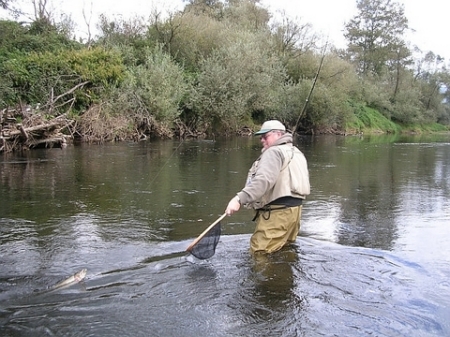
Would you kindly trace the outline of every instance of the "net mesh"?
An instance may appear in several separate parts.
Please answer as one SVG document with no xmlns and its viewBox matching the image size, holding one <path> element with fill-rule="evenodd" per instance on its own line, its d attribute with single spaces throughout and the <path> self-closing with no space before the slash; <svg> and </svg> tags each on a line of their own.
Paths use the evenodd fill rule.
<svg viewBox="0 0 450 337">
<path fill-rule="evenodd" d="M 221 225 L 219 221 L 218 223 L 211 228 L 190 250 L 190 253 L 194 256 L 199 259 L 207 259 L 211 257 L 215 254 L 215 250 L 220 238 L 221 232 Z"/>
</svg>

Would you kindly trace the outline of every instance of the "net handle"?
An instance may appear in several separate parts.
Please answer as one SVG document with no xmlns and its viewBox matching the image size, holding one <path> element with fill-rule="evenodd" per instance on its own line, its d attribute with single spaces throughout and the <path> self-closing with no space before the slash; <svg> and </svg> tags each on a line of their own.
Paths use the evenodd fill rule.
<svg viewBox="0 0 450 337">
<path fill-rule="evenodd" d="M 228 214 L 224 213 L 214 222 L 207 228 L 191 243 L 186 250 L 187 251 L 191 251 L 192 249 L 205 235 L 219 222 Z"/>
</svg>

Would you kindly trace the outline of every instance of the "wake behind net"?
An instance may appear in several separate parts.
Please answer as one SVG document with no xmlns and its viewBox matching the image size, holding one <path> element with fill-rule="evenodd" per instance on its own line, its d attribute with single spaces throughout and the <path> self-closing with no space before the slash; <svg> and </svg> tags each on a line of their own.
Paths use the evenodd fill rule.
<svg viewBox="0 0 450 337">
<path fill-rule="evenodd" d="M 191 244 L 186 250 L 186 251 L 190 252 L 193 256 L 199 259 L 207 259 L 211 257 L 215 254 L 216 247 L 220 239 L 221 231 L 221 225 L 220 221 L 224 218 L 226 214 L 224 214 L 212 224 L 195 240 Z"/>
</svg>

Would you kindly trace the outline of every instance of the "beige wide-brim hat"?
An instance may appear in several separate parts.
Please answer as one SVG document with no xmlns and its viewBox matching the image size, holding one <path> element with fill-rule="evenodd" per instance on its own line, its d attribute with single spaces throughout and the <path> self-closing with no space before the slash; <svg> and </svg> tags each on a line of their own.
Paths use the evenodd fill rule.
<svg viewBox="0 0 450 337">
<path fill-rule="evenodd" d="M 264 122 L 260 130 L 255 133 L 255 135 L 259 135 L 264 134 L 273 130 L 287 131 L 286 130 L 285 126 L 279 121 L 277 120 L 270 120 L 265 122 Z"/>
</svg>

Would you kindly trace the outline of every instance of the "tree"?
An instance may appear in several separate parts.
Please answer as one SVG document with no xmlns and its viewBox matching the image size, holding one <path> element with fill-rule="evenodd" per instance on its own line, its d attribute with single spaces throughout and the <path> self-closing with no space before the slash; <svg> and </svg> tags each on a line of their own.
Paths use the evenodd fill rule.
<svg viewBox="0 0 450 337">
<path fill-rule="evenodd" d="M 190 13 L 194 15 L 207 16 L 218 19 L 222 18 L 223 12 L 222 14 L 223 8 L 223 3 L 219 0 L 183 0 L 187 3 L 184 10 L 185 13 Z"/>
<path fill-rule="evenodd" d="M 265 50 L 266 45 L 254 35 L 243 31 L 238 42 L 224 46 L 214 51 L 211 56 L 204 60 L 201 64 L 201 70 L 197 77 L 197 83 L 191 95 L 191 106 L 198 116 L 199 126 L 207 128 L 209 126 L 229 132 L 233 132 L 252 119 L 263 119 L 269 113 L 278 109 L 280 105 L 279 93 L 285 83 L 287 78 L 285 70 L 280 61 Z"/>
<path fill-rule="evenodd" d="M 46 2 L 49 0 L 32 0 L 34 11 L 35 20 L 38 21 L 47 21 L 51 22 L 52 16 L 52 14 L 48 7 L 48 3 Z"/>
<path fill-rule="evenodd" d="M 177 36 L 179 31 L 184 24 L 183 19 L 186 12 L 178 13 L 169 12 L 167 18 L 163 19 L 164 14 L 155 10 L 152 14 L 150 21 L 150 25 L 148 28 L 147 35 L 149 39 L 154 40 L 161 44 L 165 52 L 172 53 L 172 45 Z"/>
<path fill-rule="evenodd" d="M 276 46 L 282 58 L 287 62 L 291 59 L 296 58 L 307 52 L 315 49 L 318 37 L 312 32 L 312 26 L 308 23 L 300 23 L 288 17 L 284 10 L 281 14 L 281 22 L 275 22 L 272 26 L 272 33 Z"/>
<path fill-rule="evenodd" d="M 357 4 L 358 14 L 345 25 L 345 36 L 348 41 L 348 52 L 352 61 L 357 64 L 359 73 L 366 75 L 382 75 L 385 71 L 389 61 L 393 61 L 394 65 L 398 63 L 400 55 L 403 59 L 409 56 L 404 50 L 399 54 L 399 51 L 405 44 L 402 37 L 408 28 L 408 21 L 404 13 L 404 6 L 391 0 L 357 0 Z"/>
<path fill-rule="evenodd" d="M 180 106 L 182 101 L 188 93 L 189 88 L 189 82 L 185 80 L 182 67 L 174 62 L 169 55 L 162 50 L 161 46 L 153 48 L 148 47 L 143 50 L 143 62 L 137 65 L 131 65 L 127 67 L 126 76 L 123 83 L 118 87 L 113 89 L 107 100 L 105 100 L 106 110 L 113 114 L 121 114 L 126 117 L 132 116 L 137 128 L 141 134 L 155 133 L 162 137 L 171 136 L 171 130 L 181 114 Z"/>
<path fill-rule="evenodd" d="M 0 0 L 0 7 L 4 9 L 8 9 L 9 5 L 9 3 L 13 0 Z"/>
<path fill-rule="evenodd" d="M 448 87 L 449 73 L 445 65 L 444 60 L 441 56 L 437 55 L 430 51 L 425 54 L 422 58 L 418 60 L 417 65 L 415 79 L 421 87 L 421 92 L 420 99 L 426 111 L 433 111 L 436 116 L 435 120 L 440 118 L 439 115 L 441 115 L 444 108 L 445 96 Z"/>
<path fill-rule="evenodd" d="M 269 10 L 257 5 L 260 4 L 260 0 L 228 0 L 228 6 L 225 7 L 224 12 L 224 16 L 228 22 L 234 24 L 239 27 L 249 30 L 253 31 L 257 31 L 264 30 L 268 28 L 268 23 L 270 19 L 270 13 L 267 11 Z"/>
</svg>

